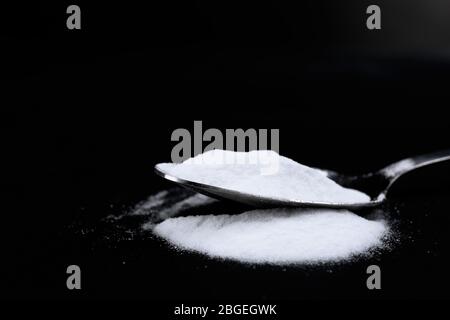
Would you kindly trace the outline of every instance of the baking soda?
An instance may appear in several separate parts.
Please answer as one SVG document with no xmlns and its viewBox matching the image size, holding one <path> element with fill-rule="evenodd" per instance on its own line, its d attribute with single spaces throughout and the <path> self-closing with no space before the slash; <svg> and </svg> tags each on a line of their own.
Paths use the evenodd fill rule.
<svg viewBox="0 0 450 320">
<path fill-rule="evenodd" d="M 346 210 L 286 208 L 254 210 L 232 214 L 207 207 L 214 202 L 205 196 L 195 195 L 181 198 L 167 206 L 161 205 L 161 200 L 168 199 L 168 194 L 163 193 L 160 197 L 149 198 L 158 204 L 158 217 L 164 221 L 157 223 L 150 223 L 144 226 L 176 248 L 199 253 L 219 259 L 229 259 L 247 263 L 290 264 L 307 264 L 347 260 L 356 256 L 370 253 L 373 249 L 385 246 L 389 230 L 388 224 L 383 219 L 373 220 L 366 219 Z M 356 190 L 344 188 L 328 178 L 326 172 L 305 166 L 271 151 L 236 152 L 220 150 L 212 150 L 178 164 L 161 164 L 158 168 L 173 176 L 187 180 L 255 195 L 288 200 L 314 202 L 356 203 L 370 201 L 369 196 Z M 191 215 L 180 216 L 186 208 Z M 146 204 L 147 208 L 156 209 L 152 204 Z"/>
<path fill-rule="evenodd" d="M 267 209 L 250 211 L 235 215 L 219 215 L 191 216 L 170 218 L 154 226 L 153 232 L 173 245 L 181 249 L 197 252 L 213 257 L 251 263 L 288 264 L 298 264 L 327 262 L 341 260 L 345 260 L 360 254 L 366 253 L 373 248 L 382 246 L 388 233 L 388 226 L 384 220 L 372 221 L 345 210 L 311 209 Z"/>
<path fill-rule="evenodd" d="M 181 250 L 196 252 L 219 259 L 229 259 L 246 263 L 293 264 L 309 264 L 327 262 L 338 262 L 369 254 L 378 248 L 386 248 L 392 238 L 389 223 L 381 216 L 375 219 L 364 218 L 345 210 L 289 208 L 246 211 L 242 208 L 230 207 L 208 197 L 180 188 L 175 188 L 159 192 L 138 205 L 131 214 L 150 216 L 149 221 L 143 225 L 143 229 L 151 232 L 168 242 L 171 246 Z"/>
<path fill-rule="evenodd" d="M 171 175 L 186 180 L 201 183 L 254 195 L 293 201 L 339 203 L 357 203 L 371 201 L 369 196 L 357 190 L 345 188 L 328 178 L 326 172 L 300 164 L 273 151 L 265 151 L 237 152 L 221 150 L 212 150 L 189 159 L 180 164 L 160 164 L 159 168 Z"/>
</svg>

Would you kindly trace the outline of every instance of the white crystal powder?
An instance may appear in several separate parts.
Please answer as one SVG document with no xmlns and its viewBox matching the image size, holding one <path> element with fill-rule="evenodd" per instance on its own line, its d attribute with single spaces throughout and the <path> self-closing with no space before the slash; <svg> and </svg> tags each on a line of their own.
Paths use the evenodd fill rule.
<svg viewBox="0 0 450 320">
<path fill-rule="evenodd" d="M 160 168 L 173 176 L 187 180 L 238 191 L 254 195 L 309 202 L 355 203 L 370 201 L 370 197 L 359 191 L 342 187 L 327 177 L 324 171 L 312 168 L 298 163 L 288 158 L 279 155 L 273 151 L 262 151 L 238 152 L 219 150 L 212 150 L 189 159 L 180 164 L 162 164 Z"/>
<path fill-rule="evenodd" d="M 223 258 L 252 263 L 287 264 L 299 264 L 325 262 L 348 259 L 356 255 L 365 253 L 372 248 L 384 245 L 384 239 L 388 232 L 388 227 L 384 220 L 372 221 L 361 217 L 345 210 L 311 209 L 306 210 L 298 209 L 268 209 L 266 210 L 255 210 L 236 215 L 219 215 L 191 216 L 170 218 L 154 226 L 153 232 L 179 248 L 202 253 L 211 257 Z"/>
<path fill-rule="evenodd" d="M 190 196 L 170 204 L 168 207 L 161 207 L 159 216 L 166 220 L 156 224 L 150 223 L 143 227 L 151 230 L 157 235 L 179 249 L 201 253 L 213 257 L 251 263 L 292 264 L 318 263 L 345 260 L 360 255 L 366 254 L 375 248 L 383 246 L 390 229 L 384 220 L 369 220 L 346 210 L 287 208 L 276 209 L 254 210 L 234 215 L 224 214 L 217 214 L 178 216 L 186 208 L 195 214 L 195 209 L 212 203 L 209 197 Z M 236 152 L 219 150 L 213 150 L 187 160 L 180 164 L 163 164 L 161 169 L 173 176 L 183 179 L 261 196 L 304 201 L 349 203 L 370 201 L 369 196 L 356 190 L 344 188 L 327 177 L 326 172 L 305 166 L 271 151 Z M 154 198 L 160 206 L 162 197 Z M 146 205 L 154 208 L 151 204 Z"/>
</svg>

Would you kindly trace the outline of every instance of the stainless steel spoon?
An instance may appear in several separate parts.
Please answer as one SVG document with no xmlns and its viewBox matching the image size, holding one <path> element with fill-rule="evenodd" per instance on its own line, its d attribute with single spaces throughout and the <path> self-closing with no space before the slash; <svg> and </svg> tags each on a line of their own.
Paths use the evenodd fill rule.
<svg viewBox="0 0 450 320">
<path fill-rule="evenodd" d="M 257 207 L 317 207 L 357 209 L 377 206 L 383 203 L 390 188 L 397 180 L 402 175 L 415 169 L 450 159 L 450 149 L 429 154 L 408 158 L 394 163 L 378 171 L 358 176 L 350 176 L 344 175 L 328 170 L 322 170 L 326 172 L 328 177 L 344 187 L 358 190 L 363 192 L 371 197 L 371 201 L 366 202 L 354 203 L 316 202 L 277 198 L 275 195 L 272 197 L 261 196 L 250 194 L 186 180 L 173 176 L 167 173 L 169 166 L 177 164 L 157 164 L 155 167 L 155 172 L 162 177 L 184 187 L 188 188 L 200 193 L 219 199 L 225 199 Z"/>
</svg>

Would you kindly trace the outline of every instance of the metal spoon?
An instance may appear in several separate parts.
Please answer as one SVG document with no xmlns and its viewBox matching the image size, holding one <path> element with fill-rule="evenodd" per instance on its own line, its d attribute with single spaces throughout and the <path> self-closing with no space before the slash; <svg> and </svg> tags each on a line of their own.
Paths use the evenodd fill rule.
<svg viewBox="0 0 450 320">
<path fill-rule="evenodd" d="M 371 200 L 367 202 L 353 203 L 317 202 L 310 202 L 297 200 L 277 198 L 275 195 L 272 197 L 261 196 L 250 194 L 186 180 L 173 176 L 167 173 L 167 169 L 177 164 L 157 164 L 155 167 L 155 172 L 162 177 L 194 191 L 219 199 L 225 199 L 257 207 L 317 207 L 357 209 L 377 206 L 383 203 L 390 188 L 397 180 L 401 176 L 418 168 L 447 160 L 450 160 L 450 149 L 429 154 L 404 159 L 394 163 L 378 171 L 358 176 L 350 176 L 344 175 L 328 170 L 322 170 L 326 172 L 328 177 L 343 187 L 359 190 L 370 196 Z"/>
</svg>

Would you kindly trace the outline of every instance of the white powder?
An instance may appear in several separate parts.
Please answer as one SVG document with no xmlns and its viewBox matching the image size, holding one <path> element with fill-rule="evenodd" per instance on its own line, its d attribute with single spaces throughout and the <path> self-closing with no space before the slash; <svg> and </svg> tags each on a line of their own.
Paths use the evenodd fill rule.
<svg viewBox="0 0 450 320">
<path fill-rule="evenodd" d="M 187 180 L 238 191 L 259 196 L 264 196 L 281 199 L 312 202 L 354 203 L 370 201 L 370 197 L 359 191 L 342 187 L 327 177 L 324 171 L 308 167 L 280 155 L 273 151 L 262 151 L 238 152 L 219 150 L 212 150 L 189 159 L 178 165 L 170 164 L 161 164 L 160 168 L 173 176 Z"/>
<path fill-rule="evenodd" d="M 317 210 L 287 209 L 268 209 L 251 211 L 236 215 L 219 215 L 191 216 L 170 218 L 156 225 L 152 225 L 154 233 L 180 248 L 205 254 L 212 257 L 225 258 L 245 262 L 279 264 L 328 262 L 348 259 L 356 255 L 364 253 L 373 248 L 383 245 L 383 240 L 389 231 L 387 225 L 383 220 L 377 221 L 368 220 L 345 210 L 341 211 L 322 209 Z"/>
<path fill-rule="evenodd" d="M 171 206 L 163 209 L 159 211 L 159 218 L 167 218 L 177 214 L 185 210 L 192 208 L 204 206 L 213 202 L 218 201 L 214 199 L 201 194 L 195 194 L 191 196 L 179 201 L 175 203 Z"/>
</svg>

